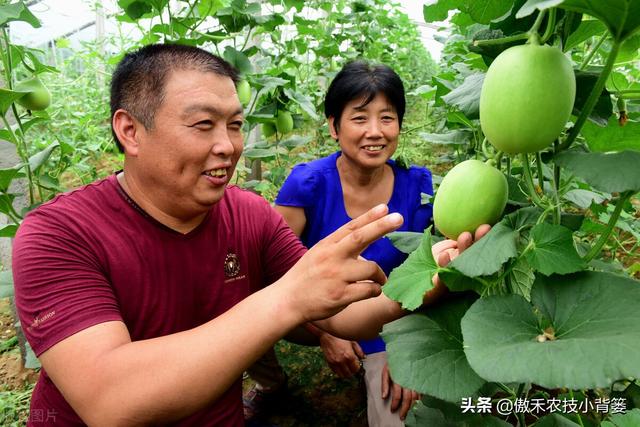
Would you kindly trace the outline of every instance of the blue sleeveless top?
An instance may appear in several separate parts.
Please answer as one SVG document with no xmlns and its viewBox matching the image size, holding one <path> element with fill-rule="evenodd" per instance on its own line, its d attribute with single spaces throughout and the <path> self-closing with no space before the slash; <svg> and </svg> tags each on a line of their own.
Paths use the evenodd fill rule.
<svg viewBox="0 0 640 427">
<path fill-rule="evenodd" d="M 352 219 L 347 215 L 339 174 L 335 163 L 342 152 L 337 152 L 329 156 L 307 163 L 303 163 L 295 166 L 283 185 L 275 201 L 277 205 L 305 208 L 306 224 L 300 239 L 309 248 Z M 401 213 L 405 221 L 398 231 L 410 231 L 421 232 L 430 224 L 432 215 L 432 204 L 422 204 L 422 193 L 433 195 L 431 172 L 425 168 L 412 166 L 408 169 L 401 168 L 391 159 L 386 163 L 392 168 L 394 175 L 394 185 L 391 198 L 388 203 L 389 211 Z M 387 275 L 404 261 L 408 255 L 395 248 L 389 239 L 385 237 L 373 243 L 361 254 L 364 258 L 377 262 Z M 384 341 L 379 337 L 373 340 L 359 342 L 366 355 L 385 350 Z"/>
</svg>

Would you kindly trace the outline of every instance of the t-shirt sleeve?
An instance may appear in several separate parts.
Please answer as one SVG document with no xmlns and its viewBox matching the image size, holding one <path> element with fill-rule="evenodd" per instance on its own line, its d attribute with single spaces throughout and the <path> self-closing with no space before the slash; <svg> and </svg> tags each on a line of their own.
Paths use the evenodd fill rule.
<svg viewBox="0 0 640 427">
<path fill-rule="evenodd" d="M 414 181 L 418 183 L 416 190 L 418 194 L 417 205 L 411 230 L 420 232 L 427 228 L 430 224 L 432 220 L 433 207 L 431 203 L 423 204 L 424 195 L 433 195 L 432 173 L 426 168 L 417 168 L 418 179 Z"/>
<path fill-rule="evenodd" d="M 62 340 L 82 330 L 99 323 L 115 320 L 122 320 L 116 298 L 95 254 L 89 249 L 91 245 L 73 231 L 73 227 L 68 224 L 63 224 L 58 216 L 36 211 L 27 217 L 20 227 L 13 244 L 13 270 L 16 306 L 25 335 L 37 356 Z"/>
<path fill-rule="evenodd" d="M 264 236 L 262 244 L 263 264 L 265 269 L 264 273 L 265 281 L 264 286 L 268 285 L 276 281 L 281 277 L 305 254 L 307 250 L 300 240 L 293 232 L 287 224 L 281 214 L 267 204 L 267 212 L 265 212 L 264 232 L 261 234 Z"/>
<path fill-rule="evenodd" d="M 315 201 L 315 196 L 317 189 L 318 179 L 311 167 L 304 163 L 295 166 L 281 188 L 275 200 L 275 204 L 283 206 L 300 207 L 308 207 L 314 205 Z"/>
</svg>

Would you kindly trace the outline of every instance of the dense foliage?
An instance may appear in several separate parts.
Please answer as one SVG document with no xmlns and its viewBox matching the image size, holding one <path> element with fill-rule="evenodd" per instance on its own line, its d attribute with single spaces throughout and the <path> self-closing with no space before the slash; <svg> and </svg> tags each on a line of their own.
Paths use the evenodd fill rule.
<svg viewBox="0 0 640 427">
<path fill-rule="evenodd" d="M 461 0 L 441 0 L 423 8 L 426 21 L 445 19 L 452 10 L 453 34 L 447 43 L 444 67 L 431 81 L 436 88 L 435 106 L 449 111 L 438 133 L 423 135 L 429 141 L 466 147 L 468 156 L 494 164 L 508 178 L 509 198 L 504 217 L 494 225 L 488 235 L 444 268 L 438 267 L 431 254 L 432 236 L 428 230 L 424 235 L 399 233 L 392 237 L 410 258 L 392 273 L 384 292 L 411 310 L 418 308 L 436 272 L 452 291 L 447 301 L 385 326 L 383 336 L 387 342 L 392 375 L 400 383 L 425 394 L 407 425 L 567 425 L 637 425 L 640 413 L 636 380 L 640 375 L 640 287 L 638 281 L 638 202 L 633 196 L 640 190 L 639 61 L 640 0 L 592 2 L 578 0 L 477 2 Z M 564 112 L 574 76 L 559 85 L 557 80 L 565 71 L 550 72 L 566 61 L 575 77 L 576 95 L 571 116 Z M 542 43 L 556 59 L 528 59 Z M 482 203 L 482 197 L 467 192 L 466 203 Z M 506 50 L 519 53 L 505 61 L 497 59 Z M 490 77 L 495 60 L 500 79 Z M 491 121 L 481 120 L 483 113 L 491 115 Z M 549 401 L 565 404 L 554 408 Z M 447 185 L 446 196 L 455 191 Z"/>
</svg>

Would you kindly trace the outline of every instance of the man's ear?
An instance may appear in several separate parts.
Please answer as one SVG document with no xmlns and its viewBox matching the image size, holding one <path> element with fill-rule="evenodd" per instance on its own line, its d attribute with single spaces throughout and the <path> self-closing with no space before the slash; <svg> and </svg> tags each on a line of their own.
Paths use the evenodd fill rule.
<svg viewBox="0 0 640 427">
<path fill-rule="evenodd" d="M 329 129 L 331 137 L 335 139 L 337 142 L 338 138 L 338 134 L 335 127 L 335 117 L 331 116 L 329 116 L 328 121 Z"/>
<path fill-rule="evenodd" d="M 144 131 L 144 126 L 127 111 L 123 109 L 118 109 L 114 114 L 112 122 L 113 130 L 124 149 L 125 154 L 132 156 L 136 156 L 138 152 L 139 144 L 138 142 L 139 132 Z"/>
</svg>

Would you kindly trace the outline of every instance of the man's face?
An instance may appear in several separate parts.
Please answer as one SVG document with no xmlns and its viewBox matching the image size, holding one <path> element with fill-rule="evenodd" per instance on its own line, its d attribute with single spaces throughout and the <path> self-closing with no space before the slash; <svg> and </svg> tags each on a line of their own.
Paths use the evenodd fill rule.
<svg viewBox="0 0 640 427">
<path fill-rule="evenodd" d="M 191 70 L 172 71 L 166 80 L 164 100 L 155 115 L 153 129 L 139 131 L 139 147 L 135 162 L 136 174 L 147 199 L 163 212 L 177 218 L 187 219 L 205 212 L 222 198 L 225 188 L 232 176 L 243 148 L 243 136 L 241 130 L 243 122 L 242 110 L 232 79 L 214 73 Z"/>
</svg>

